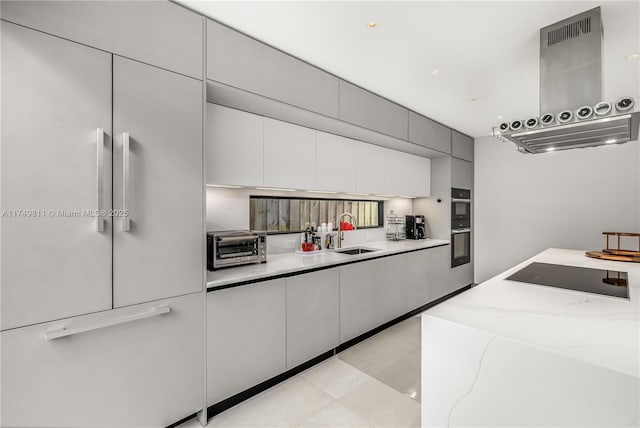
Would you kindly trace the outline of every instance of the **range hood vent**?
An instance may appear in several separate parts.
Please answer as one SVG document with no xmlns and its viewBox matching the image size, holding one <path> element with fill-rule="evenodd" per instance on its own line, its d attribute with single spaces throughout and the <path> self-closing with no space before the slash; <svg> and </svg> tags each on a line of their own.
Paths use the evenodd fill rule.
<svg viewBox="0 0 640 428">
<path fill-rule="evenodd" d="M 591 32 L 591 16 L 587 17 L 547 32 L 547 46 L 550 46 Z"/>
<path fill-rule="evenodd" d="M 540 29 L 540 109 L 538 117 L 534 116 L 524 120 L 518 119 L 503 123 L 493 128 L 492 134 L 501 140 L 515 143 L 522 153 L 539 153 L 556 150 L 590 147 L 614 143 L 619 144 L 637 139 L 640 122 L 640 108 L 636 107 L 639 103 L 631 97 L 623 97 L 614 102 L 602 102 L 602 57 L 603 33 L 600 6 Z"/>
</svg>

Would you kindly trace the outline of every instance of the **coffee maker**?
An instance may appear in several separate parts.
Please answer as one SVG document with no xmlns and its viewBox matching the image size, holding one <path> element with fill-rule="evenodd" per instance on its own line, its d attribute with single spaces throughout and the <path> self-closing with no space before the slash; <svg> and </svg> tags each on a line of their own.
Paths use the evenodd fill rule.
<svg viewBox="0 0 640 428">
<path fill-rule="evenodd" d="M 407 239 L 426 239 L 425 226 L 425 216 L 421 215 L 406 215 L 406 235 Z"/>
</svg>

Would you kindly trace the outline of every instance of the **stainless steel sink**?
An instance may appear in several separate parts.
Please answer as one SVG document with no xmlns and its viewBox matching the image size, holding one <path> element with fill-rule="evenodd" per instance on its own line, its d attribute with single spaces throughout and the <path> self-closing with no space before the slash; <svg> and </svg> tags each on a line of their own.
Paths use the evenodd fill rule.
<svg viewBox="0 0 640 428">
<path fill-rule="evenodd" d="M 377 249 L 371 249 L 360 247 L 355 247 L 357 248 L 353 248 L 341 249 L 335 250 L 336 253 L 339 253 L 351 255 L 356 255 L 368 253 L 378 251 Z"/>
</svg>

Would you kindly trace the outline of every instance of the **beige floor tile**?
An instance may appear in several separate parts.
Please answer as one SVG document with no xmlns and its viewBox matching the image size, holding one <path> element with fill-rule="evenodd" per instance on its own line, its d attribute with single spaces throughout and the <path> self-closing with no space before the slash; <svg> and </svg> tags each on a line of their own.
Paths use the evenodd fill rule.
<svg viewBox="0 0 640 428">
<path fill-rule="evenodd" d="M 361 428 L 373 427 L 354 414 L 337 402 L 335 402 L 308 419 L 299 426 L 301 428 L 323 427 L 332 428 Z"/>
<path fill-rule="evenodd" d="M 406 340 L 413 346 L 417 348 L 421 346 L 421 320 L 420 316 L 414 316 L 406 320 L 392 326 L 380 333 L 382 335 L 393 335 Z"/>
<path fill-rule="evenodd" d="M 371 377 L 360 371 L 351 365 L 346 363 L 337 357 L 334 357 L 303 373 L 303 377 L 335 399 L 340 397 L 365 381 Z"/>
<path fill-rule="evenodd" d="M 419 347 L 393 363 L 376 374 L 375 378 L 410 398 L 420 403 L 421 395 L 421 351 Z"/>
<path fill-rule="evenodd" d="M 208 427 L 219 427 L 295 427 L 334 402 L 332 398 L 321 390 L 300 376 L 297 376 L 237 406 L 210 419 Z"/>
<path fill-rule="evenodd" d="M 386 330 L 338 354 L 339 358 L 358 369 L 372 376 L 374 376 L 382 370 L 401 358 L 413 351 L 420 348 L 420 333 L 415 331 L 415 323 L 412 318 L 400 324 Z"/>
<path fill-rule="evenodd" d="M 375 379 L 370 379 L 346 394 L 338 400 L 339 403 L 368 423 L 377 427 L 391 427 L 395 428 L 410 427 L 420 415 L 420 404 L 379 381 Z"/>
</svg>

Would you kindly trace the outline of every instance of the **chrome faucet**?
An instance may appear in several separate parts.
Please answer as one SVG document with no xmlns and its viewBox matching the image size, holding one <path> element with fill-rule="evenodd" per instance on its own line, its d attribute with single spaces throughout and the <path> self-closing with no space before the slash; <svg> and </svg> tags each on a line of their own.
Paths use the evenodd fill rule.
<svg viewBox="0 0 640 428">
<path fill-rule="evenodd" d="M 344 212 L 346 213 L 341 214 L 338 219 L 338 228 L 339 232 L 337 242 L 337 248 L 341 248 L 341 243 L 344 239 L 344 231 L 342 231 L 340 225 L 341 227 L 342 220 L 345 216 L 349 216 L 351 219 L 351 224 L 353 224 L 355 229 L 357 230 L 357 221 L 354 215 L 348 212 Z"/>
</svg>

